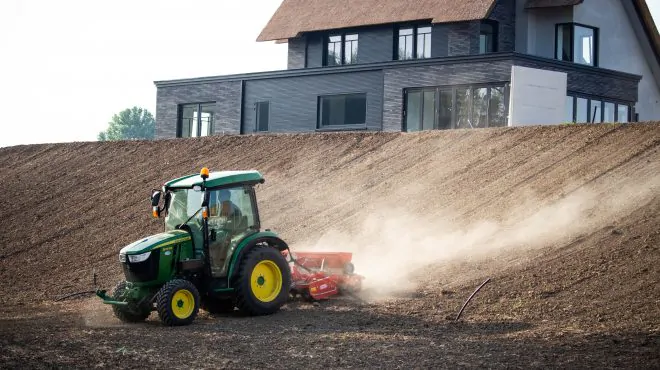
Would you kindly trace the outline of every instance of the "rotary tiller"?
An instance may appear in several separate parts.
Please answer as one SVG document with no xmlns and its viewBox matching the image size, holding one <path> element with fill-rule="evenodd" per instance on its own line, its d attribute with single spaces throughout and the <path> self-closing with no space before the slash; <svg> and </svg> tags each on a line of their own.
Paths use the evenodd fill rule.
<svg viewBox="0 0 660 370">
<path fill-rule="evenodd" d="M 291 267 L 292 287 L 291 291 L 292 295 L 300 295 L 307 300 L 312 301 L 326 299 L 334 295 L 351 294 L 361 291 L 363 277 L 354 273 L 354 266 L 351 261 L 353 253 L 345 252 L 291 252 Z M 289 254 L 286 250 L 283 254 Z"/>
</svg>

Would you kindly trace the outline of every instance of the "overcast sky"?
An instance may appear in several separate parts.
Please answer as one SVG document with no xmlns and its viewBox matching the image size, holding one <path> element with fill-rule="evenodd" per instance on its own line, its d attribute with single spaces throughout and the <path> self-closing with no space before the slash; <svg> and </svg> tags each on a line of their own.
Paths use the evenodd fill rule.
<svg viewBox="0 0 660 370">
<path fill-rule="evenodd" d="M 212 0 L 125 0 L 103 1 L 77 0 L 0 0 L 0 146 L 35 143 L 83 141 L 96 140 L 97 134 L 106 128 L 113 114 L 135 105 L 147 108 L 155 115 L 156 91 L 153 81 L 177 78 L 206 76 L 282 69 L 286 68 L 286 44 L 257 43 L 256 38 L 282 0 L 248 0 L 234 1 Z M 660 0 L 647 0 L 657 24 L 660 17 Z"/>
</svg>

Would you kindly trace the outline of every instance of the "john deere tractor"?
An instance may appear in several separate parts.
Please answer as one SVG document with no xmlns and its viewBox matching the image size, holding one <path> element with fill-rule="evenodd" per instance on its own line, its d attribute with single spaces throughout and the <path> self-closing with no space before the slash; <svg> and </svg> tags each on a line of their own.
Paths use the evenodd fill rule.
<svg viewBox="0 0 660 370">
<path fill-rule="evenodd" d="M 122 248 L 118 256 L 126 278 L 118 283 L 109 297 L 104 289 L 95 291 L 104 303 L 112 305 L 115 316 L 125 322 L 139 322 L 144 320 L 155 310 L 164 324 L 171 326 L 186 325 L 193 322 L 201 308 L 211 313 L 229 312 L 236 308 L 249 315 L 275 314 L 288 299 L 291 283 L 291 270 L 282 252 L 289 249 L 287 244 L 274 233 L 267 229 L 262 232 L 254 187 L 265 182 L 259 171 L 223 171 L 210 173 L 206 166 L 198 174 L 178 178 L 168 182 L 159 190 L 153 190 L 151 197 L 152 213 L 155 218 L 164 217 L 164 232 L 138 240 Z"/>
</svg>

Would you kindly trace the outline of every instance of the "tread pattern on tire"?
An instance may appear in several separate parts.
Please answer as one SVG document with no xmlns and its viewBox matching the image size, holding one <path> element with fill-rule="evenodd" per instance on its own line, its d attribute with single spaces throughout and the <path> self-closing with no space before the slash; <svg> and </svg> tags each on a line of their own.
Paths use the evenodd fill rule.
<svg viewBox="0 0 660 370">
<path fill-rule="evenodd" d="M 288 264 L 285 259 L 278 250 L 272 247 L 262 246 L 256 246 L 249 251 L 244 257 L 240 263 L 236 283 L 236 305 L 240 311 L 252 316 L 267 315 L 276 312 L 288 300 L 291 283 L 291 278 Z M 281 293 L 273 302 L 267 303 L 260 302 L 252 295 L 251 291 L 250 280 L 253 266 L 250 262 L 264 253 L 276 263 L 281 271 L 283 280 Z"/>
<path fill-rule="evenodd" d="M 140 314 L 136 314 L 127 310 L 122 306 L 112 305 L 113 312 L 116 317 L 123 322 L 130 323 L 143 322 L 152 312 L 146 310 Z M 112 298 L 116 300 L 123 300 L 123 291 L 126 287 L 126 281 L 121 281 L 116 284 L 113 290 Z"/>
<path fill-rule="evenodd" d="M 175 279 L 164 284 L 157 294 L 156 300 L 157 306 L 157 311 L 161 320 L 165 325 L 174 326 L 188 325 L 195 319 L 198 313 L 200 304 L 200 296 L 198 290 L 190 281 L 182 279 Z M 171 300 L 175 291 L 180 289 L 185 289 L 189 291 L 193 294 L 195 306 L 191 315 L 185 319 L 180 319 L 175 316 L 171 308 Z"/>
</svg>

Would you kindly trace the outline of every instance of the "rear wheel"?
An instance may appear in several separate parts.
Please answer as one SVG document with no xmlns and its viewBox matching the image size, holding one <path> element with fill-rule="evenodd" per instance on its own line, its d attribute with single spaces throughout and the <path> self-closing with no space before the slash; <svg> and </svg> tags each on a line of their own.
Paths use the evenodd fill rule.
<svg viewBox="0 0 660 370">
<path fill-rule="evenodd" d="M 166 283 L 159 291 L 156 300 L 158 313 L 161 320 L 165 325 L 172 326 L 176 326 L 187 325 L 193 322 L 197 315 L 199 310 L 200 295 L 197 289 L 191 282 L 181 279 L 176 279 Z"/>
<path fill-rule="evenodd" d="M 129 305 L 126 306 L 112 305 L 114 315 L 123 322 L 130 323 L 143 322 L 150 315 L 151 311 L 148 307 L 138 307 L 134 304 L 129 302 Z M 118 282 L 113 290 L 112 296 L 113 300 L 120 301 L 125 301 L 126 297 L 125 295 L 127 291 L 126 288 L 127 285 L 125 281 Z"/>
<path fill-rule="evenodd" d="M 282 305 L 286 303 L 289 295 L 291 284 L 291 278 L 288 264 L 280 252 L 272 247 L 258 246 L 248 252 L 241 262 L 239 270 L 236 290 L 237 300 L 236 305 L 241 311 L 250 315 L 262 315 L 271 314 L 279 310 Z"/>
</svg>

